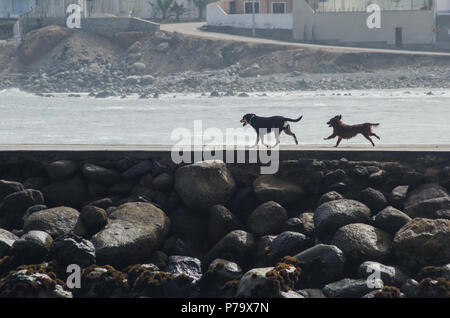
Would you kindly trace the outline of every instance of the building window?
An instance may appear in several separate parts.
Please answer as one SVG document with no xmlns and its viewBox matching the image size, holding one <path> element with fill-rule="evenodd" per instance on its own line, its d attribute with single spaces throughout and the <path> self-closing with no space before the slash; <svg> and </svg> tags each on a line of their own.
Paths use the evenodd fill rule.
<svg viewBox="0 0 450 318">
<path fill-rule="evenodd" d="M 229 3 L 229 14 L 236 14 L 236 3 L 237 2 L 233 1 Z"/>
<path fill-rule="evenodd" d="M 244 4 L 245 12 L 243 13 L 248 14 L 252 14 L 253 12 L 253 3 L 255 8 L 255 13 L 258 14 L 259 14 L 259 2 L 255 2 L 257 1 L 253 2 L 245 2 Z"/>
<path fill-rule="evenodd" d="M 286 3 L 284 2 L 276 2 L 272 3 L 272 13 L 275 14 L 282 14 L 286 13 Z"/>
</svg>

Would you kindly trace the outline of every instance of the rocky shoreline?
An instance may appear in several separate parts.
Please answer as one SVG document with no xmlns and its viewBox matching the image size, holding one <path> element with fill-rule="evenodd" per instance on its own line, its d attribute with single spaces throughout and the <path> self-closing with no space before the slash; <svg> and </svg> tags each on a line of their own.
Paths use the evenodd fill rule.
<svg viewBox="0 0 450 318">
<path fill-rule="evenodd" d="M 425 156 L 411 162 L 300 159 L 280 161 L 280 171 L 275 175 L 259 175 L 259 165 L 232 165 L 219 162 L 201 162 L 189 165 L 175 165 L 171 161 L 149 157 L 145 160 L 126 157 L 109 160 L 105 159 L 49 160 L 11 158 L 0 163 L 0 297 L 224 297 L 331 298 L 354 297 L 379 298 L 450 297 L 450 160 L 445 157 Z M 67 267 L 73 263 L 81 267 L 81 288 L 69 289 Z"/>
<path fill-rule="evenodd" d="M 104 69 L 100 72 L 62 71 L 55 74 L 41 73 L 24 74 L 15 78 L 7 78 L 0 82 L 0 90 L 12 88 L 16 88 L 42 96 L 51 97 L 51 93 L 71 93 L 70 97 L 79 97 L 78 93 L 87 93 L 92 97 L 102 98 L 111 97 L 125 97 L 136 94 L 141 98 L 158 98 L 161 94 L 195 93 L 213 97 L 230 96 L 248 97 L 247 93 L 258 92 L 318 91 L 325 90 L 345 91 L 350 90 L 383 89 L 411 89 L 415 88 L 436 89 L 443 89 L 450 88 L 450 68 L 434 67 L 421 67 L 397 70 L 370 72 L 338 73 L 301 73 L 297 71 L 291 73 L 255 76 L 242 76 L 242 66 L 236 64 L 221 70 L 201 71 L 202 72 L 187 71 L 182 73 L 156 77 L 151 75 L 111 75 L 116 71 Z"/>
</svg>

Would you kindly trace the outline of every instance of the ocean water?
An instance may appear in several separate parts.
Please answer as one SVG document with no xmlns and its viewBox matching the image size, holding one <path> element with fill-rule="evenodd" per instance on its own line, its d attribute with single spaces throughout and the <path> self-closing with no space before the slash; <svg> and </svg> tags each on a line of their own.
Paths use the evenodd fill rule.
<svg viewBox="0 0 450 318">
<path fill-rule="evenodd" d="M 65 94 L 54 94 L 55 97 L 40 97 L 14 89 L 0 91 L 0 144 L 78 144 L 161 145 L 186 144 L 187 135 L 193 142 L 207 144 L 252 144 L 255 135 L 250 127 L 245 130 L 246 136 L 250 136 L 250 141 L 233 140 L 231 129 L 243 128 L 239 121 L 245 113 L 254 113 L 260 116 L 280 115 L 293 118 L 304 116 L 301 122 L 291 124 L 291 130 L 296 134 L 300 144 L 311 144 L 334 145 L 336 140 L 326 141 L 322 139 L 331 135 L 332 131 L 325 123 L 337 114 L 342 114 L 344 123 L 353 124 L 365 122 L 381 123 L 375 130 L 382 140 L 373 140 L 378 144 L 450 144 L 450 90 L 432 89 L 432 95 L 427 94 L 431 89 L 372 90 L 271 93 L 254 93 L 248 98 L 231 97 L 211 98 L 197 94 L 178 94 L 164 95 L 157 99 L 139 99 L 136 95 L 123 99 L 118 98 L 94 99 L 84 94 L 79 98 L 69 97 Z M 342 144 L 369 144 L 361 135 L 349 141 L 343 141 Z M 294 144 L 292 137 L 282 134 L 281 144 Z"/>
</svg>

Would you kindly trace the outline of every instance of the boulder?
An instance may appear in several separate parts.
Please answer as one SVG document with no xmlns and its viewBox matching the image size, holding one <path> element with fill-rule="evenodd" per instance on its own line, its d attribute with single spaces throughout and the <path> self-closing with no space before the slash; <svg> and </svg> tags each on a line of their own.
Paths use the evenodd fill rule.
<svg viewBox="0 0 450 318">
<path fill-rule="evenodd" d="M 392 234 L 394 234 L 402 227 L 412 219 L 407 215 L 401 211 L 391 206 L 389 206 L 384 209 L 376 214 L 376 215 L 372 217 L 373 225 L 376 227 L 386 231 Z"/>
<path fill-rule="evenodd" d="M 32 214 L 26 221 L 24 225 L 24 231 L 26 232 L 34 230 L 44 231 L 51 235 L 55 239 L 59 237 L 73 233 L 82 236 L 86 236 L 86 231 L 79 217 L 79 212 L 71 207 L 60 207 L 39 211 Z"/>
<path fill-rule="evenodd" d="M 107 214 L 105 210 L 99 207 L 92 205 L 86 205 L 82 210 L 80 216 L 89 234 L 93 235 L 98 232 L 106 226 L 108 222 L 108 218 Z"/>
<path fill-rule="evenodd" d="M 359 201 L 363 203 L 368 206 L 371 210 L 372 214 L 376 214 L 379 211 L 388 206 L 388 202 L 386 198 L 383 193 L 375 189 L 369 187 L 361 191 L 359 195 Z"/>
<path fill-rule="evenodd" d="M 352 279 L 346 278 L 339 281 L 328 284 L 322 288 L 322 290 L 325 296 L 331 298 L 360 298 L 372 291 L 373 291 L 373 288 L 368 286 L 367 280 L 363 279 Z M 376 288 L 380 288 L 383 286 L 383 282 L 380 280 L 375 280 Z"/>
<path fill-rule="evenodd" d="M 4 229 L 0 229 L 0 259 L 7 254 L 16 240 L 20 238 L 16 236 L 16 235 Z"/>
<path fill-rule="evenodd" d="M 304 193 L 303 189 L 299 186 L 285 181 L 273 175 L 262 175 L 253 182 L 253 186 L 254 192 L 259 202 L 275 201 L 283 205 L 288 205 L 294 202 L 299 201 L 304 197 Z"/>
<path fill-rule="evenodd" d="M 82 178 L 78 176 L 72 178 L 58 182 L 53 183 L 46 187 L 42 189 L 45 198 L 49 206 L 67 206 L 75 208 L 79 208 L 87 199 L 88 195 L 86 186 Z"/>
<path fill-rule="evenodd" d="M 369 208 L 362 203 L 353 200 L 341 199 L 327 202 L 319 206 L 316 210 L 314 217 L 315 232 L 319 237 L 322 236 L 331 235 L 339 228 L 347 224 L 356 223 L 369 223 L 371 214 Z"/>
<path fill-rule="evenodd" d="M 23 187 L 22 183 L 4 180 L 0 180 L 0 201 L 1 201 L 7 196 L 13 193 L 23 191 L 24 189 L 24 185 Z"/>
<path fill-rule="evenodd" d="M 271 234 L 278 234 L 281 230 L 288 217 L 287 211 L 283 207 L 277 203 L 273 201 L 269 201 L 264 203 L 259 206 L 253 211 L 249 217 L 248 221 L 248 225 L 251 232 L 256 234 L 260 236 Z"/>
<path fill-rule="evenodd" d="M 34 205 L 44 203 L 44 197 L 40 191 L 36 190 L 27 189 L 22 191 L 16 192 L 9 195 L 4 198 L 2 203 L 0 206 L 0 226 L 1 226 L 7 229 L 11 229 L 15 227 L 25 213 L 28 208 Z"/>
<path fill-rule="evenodd" d="M 60 237 L 55 240 L 51 246 L 50 253 L 55 258 L 59 265 L 63 266 L 67 266 L 71 264 L 76 264 L 83 268 L 91 265 L 95 263 L 95 248 L 93 244 L 89 241 L 78 236 L 72 235 Z"/>
<path fill-rule="evenodd" d="M 77 169 L 77 164 L 71 161 L 67 160 L 61 160 L 50 163 L 48 167 L 48 174 L 51 180 L 56 181 L 58 181 L 66 179 L 72 176 L 76 173 Z"/>
<path fill-rule="evenodd" d="M 256 241 L 252 234 L 241 230 L 236 230 L 229 233 L 218 242 L 205 256 L 203 261 L 205 266 L 208 266 L 214 259 L 221 258 L 229 260 L 235 262 L 241 266 L 247 265 L 253 260 L 254 250 L 256 246 Z"/>
<path fill-rule="evenodd" d="M 210 208 L 210 217 L 208 227 L 208 236 L 210 244 L 214 244 L 227 234 L 234 230 L 241 229 L 242 227 L 239 220 L 225 207 L 221 205 L 216 205 Z"/>
<path fill-rule="evenodd" d="M 318 244 L 294 256 L 299 261 L 304 263 L 310 267 L 315 267 L 313 273 L 309 275 L 309 283 L 318 286 L 331 282 L 341 277 L 343 273 L 346 260 L 343 252 L 337 247 L 332 245 Z"/>
<path fill-rule="evenodd" d="M 236 187 L 235 181 L 226 166 L 222 161 L 204 161 L 182 167 L 177 170 L 175 176 L 175 190 L 187 207 L 195 211 L 206 213 L 211 206 L 219 204 L 224 205 L 230 200 L 235 191 Z"/>
<path fill-rule="evenodd" d="M 394 188 L 391 192 L 391 202 L 394 207 L 399 209 L 403 209 L 407 194 L 409 189 L 409 185 L 402 185 Z"/>
<path fill-rule="evenodd" d="M 23 262 L 28 263 L 39 263 L 43 261 L 45 257 L 48 253 L 53 242 L 52 237 L 47 233 L 43 231 L 30 231 L 25 234 L 15 241 L 13 245 L 14 255 Z"/>
<path fill-rule="evenodd" d="M 25 213 L 22 217 L 23 224 L 28 218 L 28 217 L 34 213 L 39 211 L 48 209 L 49 208 L 45 205 L 41 204 L 36 204 L 38 205 L 34 205 L 28 208 Z"/>
<path fill-rule="evenodd" d="M 382 261 L 390 256 L 390 249 L 392 241 L 392 236 L 388 233 L 382 230 L 366 224 L 358 223 L 346 225 L 338 229 L 331 242 L 342 250 L 347 258 L 352 260 L 356 263 L 367 260 L 378 261 Z"/>
<path fill-rule="evenodd" d="M 315 229 L 314 222 L 314 213 L 303 213 L 298 216 L 302 226 L 302 229 L 299 231 L 302 233 L 309 236 L 313 236 L 314 234 Z"/>
<path fill-rule="evenodd" d="M 339 193 L 335 191 L 331 191 L 326 193 L 325 193 L 321 196 L 319 200 L 318 205 L 319 206 L 327 202 L 344 199 L 344 197 Z"/>
<path fill-rule="evenodd" d="M 367 278 L 376 276 L 378 278 L 382 280 L 384 285 L 391 286 L 400 286 L 410 278 L 402 271 L 402 270 L 395 266 L 389 266 L 376 262 L 370 261 L 366 261 L 360 265 L 357 271 L 358 278 L 368 279 Z"/>
<path fill-rule="evenodd" d="M 117 183 L 121 178 L 120 174 L 116 171 L 102 167 L 92 164 L 86 163 L 88 164 L 83 165 L 82 170 L 83 175 L 87 179 L 98 183 L 103 184 L 109 185 Z"/>
<path fill-rule="evenodd" d="M 415 270 L 424 266 L 436 265 L 442 265 L 448 263 L 450 259 L 450 220 L 444 219 L 435 219 L 415 218 L 410 221 L 397 232 L 393 241 L 393 246 L 394 252 L 400 264 L 408 268 Z"/>
<path fill-rule="evenodd" d="M 237 191 L 236 195 L 232 199 L 230 205 L 230 209 L 234 214 L 238 216 L 242 216 L 243 218 L 247 218 L 252 211 L 258 206 L 258 201 L 252 187 L 245 187 Z"/>
<path fill-rule="evenodd" d="M 285 231 L 277 236 L 271 243 L 269 246 L 269 251 L 271 258 L 276 260 L 281 258 L 285 256 L 291 256 L 295 255 L 308 248 L 312 246 L 314 242 L 303 234 L 295 232 Z"/>
<path fill-rule="evenodd" d="M 239 282 L 237 293 L 237 297 L 244 298 L 248 298 L 255 297 L 254 293 L 268 283 L 268 279 L 266 276 L 267 273 L 274 269 L 273 267 L 265 267 L 263 268 L 255 268 L 250 270 L 243 275 Z"/>
<path fill-rule="evenodd" d="M 445 189 L 437 184 L 433 183 L 429 183 L 420 186 L 409 193 L 408 194 L 405 203 L 404 212 L 412 218 L 418 217 L 429 218 L 438 210 L 443 209 L 450 209 L 450 197 Z"/>
<path fill-rule="evenodd" d="M 303 289 L 296 292 L 299 293 L 299 294 L 306 298 L 326 298 L 321 289 Z"/>
<path fill-rule="evenodd" d="M 242 268 L 237 264 L 233 262 L 226 260 L 218 258 L 213 261 L 209 266 L 208 270 L 213 270 L 218 275 L 218 279 L 219 279 L 226 282 L 232 280 L 239 280 L 242 276 L 243 275 Z"/>
<path fill-rule="evenodd" d="M 132 179 L 140 177 L 144 175 L 149 172 L 152 172 L 154 169 L 154 162 L 151 160 L 144 160 L 130 167 L 125 171 L 122 174 L 122 178 L 128 179 Z"/>
<path fill-rule="evenodd" d="M 199 259 L 187 256 L 179 256 L 171 256 L 168 258 L 166 267 L 164 269 L 165 272 L 174 274 L 175 276 L 183 274 L 189 277 L 194 281 L 198 281 L 202 276 L 201 263 Z"/>
<path fill-rule="evenodd" d="M 124 265 L 133 264 L 144 261 L 150 258 L 152 254 L 162 243 L 169 231 L 170 227 L 170 221 L 163 211 L 152 204 L 148 203 L 137 202 L 135 203 L 126 203 L 118 207 L 115 211 L 110 214 L 110 221 L 107 227 L 96 234 L 90 239 L 96 250 L 97 263 L 102 264 Z"/>
<path fill-rule="evenodd" d="M 163 173 L 155 177 L 152 181 L 152 185 L 154 189 L 159 191 L 166 192 L 170 191 L 173 189 L 174 179 L 172 175 L 168 173 Z"/>
</svg>

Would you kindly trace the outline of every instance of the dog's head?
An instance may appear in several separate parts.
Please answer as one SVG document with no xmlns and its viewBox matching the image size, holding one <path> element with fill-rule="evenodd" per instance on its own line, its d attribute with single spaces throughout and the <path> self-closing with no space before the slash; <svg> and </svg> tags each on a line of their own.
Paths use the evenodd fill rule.
<svg viewBox="0 0 450 318">
<path fill-rule="evenodd" d="M 327 123 L 327 124 L 329 127 L 333 127 L 337 126 L 340 122 L 342 118 L 342 115 L 338 115 L 330 119 Z"/>
<path fill-rule="evenodd" d="M 255 116 L 257 115 L 253 114 L 247 114 L 245 115 L 244 115 L 242 119 L 240 120 L 240 123 L 244 124 L 243 125 L 244 128 L 247 124 L 250 124 L 251 119 Z"/>
</svg>

